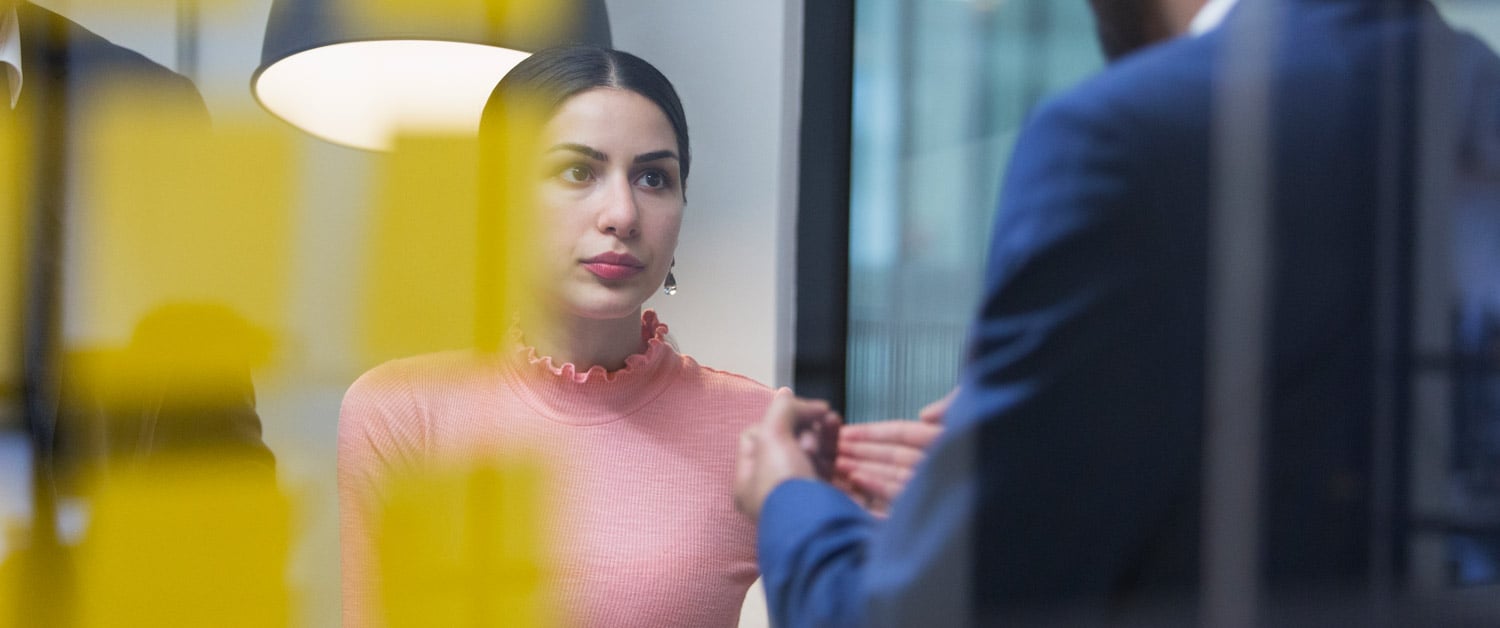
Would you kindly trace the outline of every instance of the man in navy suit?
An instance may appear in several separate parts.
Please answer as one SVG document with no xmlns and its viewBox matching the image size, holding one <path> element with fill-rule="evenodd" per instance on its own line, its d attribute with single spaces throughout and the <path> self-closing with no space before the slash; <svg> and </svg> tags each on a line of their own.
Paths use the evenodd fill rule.
<svg viewBox="0 0 1500 628">
<path fill-rule="evenodd" d="M 1193 0 L 1092 0 L 1107 52 L 1122 56 L 1101 74 L 1042 106 L 1021 134 L 1005 181 L 987 267 L 987 287 L 946 431 L 880 524 L 816 476 L 798 441 L 805 427 L 830 418 L 828 406 L 780 392 L 762 423 L 741 435 L 737 504 L 760 525 L 759 558 L 773 619 L 778 626 L 1062 625 L 1211 623 L 1243 610 L 1274 624 L 1319 623 L 1338 617 L 1365 623 L 1370 600 L 1387 600 L 1405 576 L 1407 433 L 1412 425 L 1413 355 L 1445 336 L 1411 322 L 1436 307 L 1440 323 L 1497 271 L 1453 274 L 1418 257 L 1463 258 L 1500 241 L 1459 242 L 1461 196 L 1469 213 L 1500 216 L 1500 60 L 1478 40 L 1451 30 L 1425 0 L 1259 0 L 1241 3 Z M 1138 41 L 1185 30 L 1189 18 L 1199 32 L 1130 53 Z"/>
</svg>

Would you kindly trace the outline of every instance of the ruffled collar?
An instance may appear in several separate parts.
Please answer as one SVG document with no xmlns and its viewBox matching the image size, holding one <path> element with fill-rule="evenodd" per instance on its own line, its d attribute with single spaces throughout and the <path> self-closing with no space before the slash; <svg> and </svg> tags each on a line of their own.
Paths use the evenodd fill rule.
<svg viewBox="0 0 1500 628">
<path fill-rule="evenodd" d="M 644 310 L 641 322 L 641 337 L 646 346 L 644 351 L 627 357 L 623 368 L 613 371 L 594 365 L 582 371 L 571 362 L 558 363 L 550 356 L 540 355 L 536 348 L 527 344 L 520 326 L 512 326 L 510 337 L 513 347 L 505 361 L 506 381 L 512 390 L 532 407 L 555 421 L 576 425 L 594 425 L 611 422 L 628 416 L 659 396 L 674 379 L 681 368 L 682 359 L 666 339 L 668 329 L 653 310 Z"/>
</svg>

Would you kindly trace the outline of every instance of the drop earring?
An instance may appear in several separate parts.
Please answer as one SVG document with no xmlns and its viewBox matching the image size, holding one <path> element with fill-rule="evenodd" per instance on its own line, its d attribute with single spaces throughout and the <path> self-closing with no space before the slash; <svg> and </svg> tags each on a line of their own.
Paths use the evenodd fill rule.
<svg viewBox="0 0 1500 628">
<path fill-rule="evenodd" d="M 678 286 L 672 270 L 669 270 L 664 282 L 663 289 L 664 293 L 669 296 L 677 294 Z M 675 257 L 672 262 L 671 267 L 675 269 Z"/>
</svg>

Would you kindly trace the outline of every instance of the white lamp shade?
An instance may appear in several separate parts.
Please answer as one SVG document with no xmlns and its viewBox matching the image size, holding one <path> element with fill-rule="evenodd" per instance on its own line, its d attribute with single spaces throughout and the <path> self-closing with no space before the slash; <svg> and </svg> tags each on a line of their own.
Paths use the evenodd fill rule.
<svg viewBox="0 0 1500 628">
<path fill-rule="evenodd" d="M 273 6 L 267 29 L 261 65 L 251 82 L 255 98 L 270 112 L 309 133 L 331 142 L 369 150 L 388 150 L 397 134 L 475 134 L 487 99 L 500 78 L 532 52 L 548 45 L 576 42 L 610 45 L 608 20 L 602 0 L 568 3 L 576 20 L 550 35 L 508 32 L 483 19 L 446 21 L 437 19 L 424 23 L 381 24 L 338 14 L 339 0 L 278 0 Z"/>
</svg>

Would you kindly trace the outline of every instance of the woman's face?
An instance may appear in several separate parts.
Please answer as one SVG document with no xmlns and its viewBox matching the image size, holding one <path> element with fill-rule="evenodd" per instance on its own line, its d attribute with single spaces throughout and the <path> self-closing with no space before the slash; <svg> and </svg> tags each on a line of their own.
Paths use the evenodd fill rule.
<svg viewBox="0 0 1500 628">
<path fill-rule="evenodd" d="M 564 312 L 590 319 L 613 319 L 636 315 L 641 305 L 661 286 L 672 264 L 685 205 L 674 131 L 662 111 L 649 99 L 631 90 L 596 88 L 578 93 L 563 102 L 541 131 L 538 147 L 542 153 L 537 203 L 540 224 L 549 228 L 551 239 L 542 254 L 540 281 Z"/>
</svg>

